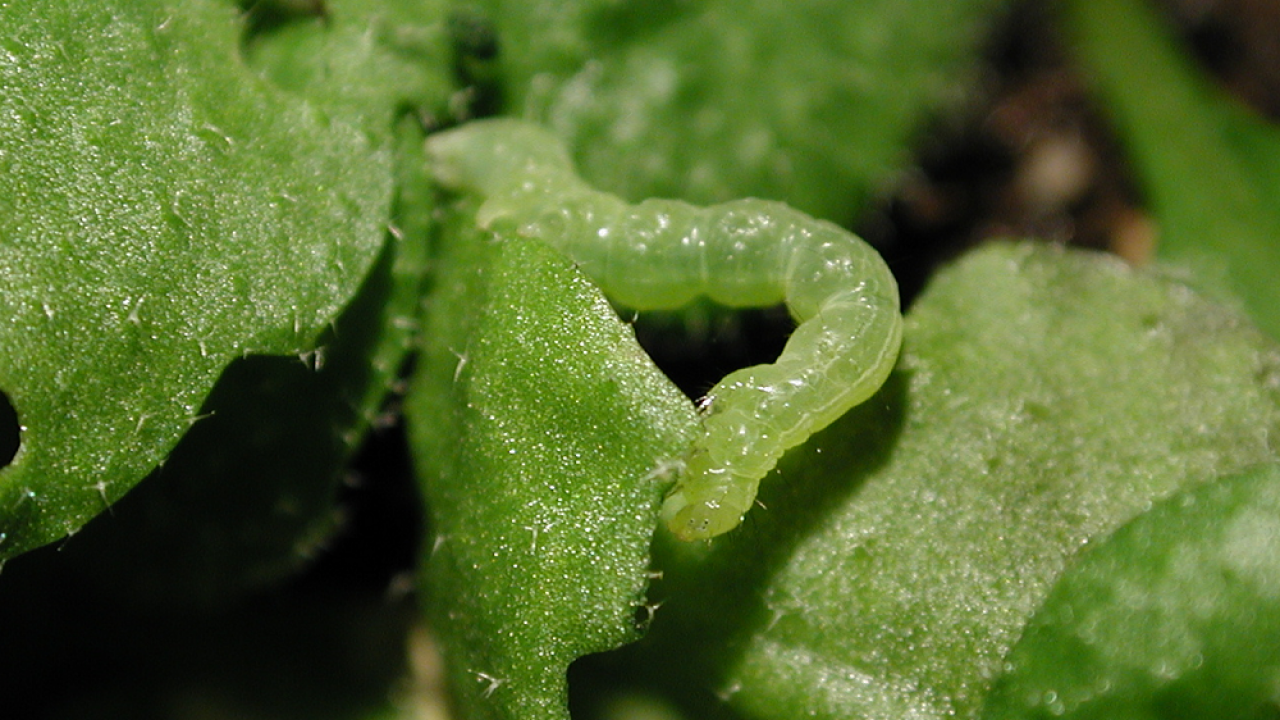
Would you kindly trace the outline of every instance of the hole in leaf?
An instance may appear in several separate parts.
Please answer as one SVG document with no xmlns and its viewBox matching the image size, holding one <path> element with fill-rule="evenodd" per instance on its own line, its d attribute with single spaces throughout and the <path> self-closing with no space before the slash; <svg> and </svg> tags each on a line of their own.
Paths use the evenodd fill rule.
<svg viewBox="0 0 1280 720">
<path fill-rule="evenodd" d="M 15 457 L 20 446 L 20 440 L 21 428 L 16 410 L 5 393 L 0 392 L 0 468 L 9 465 Z"/>
</svg>

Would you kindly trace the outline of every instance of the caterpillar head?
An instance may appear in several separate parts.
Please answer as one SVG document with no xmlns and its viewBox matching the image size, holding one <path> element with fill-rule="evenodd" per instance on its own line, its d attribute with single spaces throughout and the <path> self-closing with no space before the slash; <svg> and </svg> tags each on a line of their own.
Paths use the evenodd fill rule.
<svg viewBox="0 0 1280 720">
<path fill-rule="evenodd" d="M 725 472 L 712 486 L 695 482 L 691 488 L 689 481 L 682 481 L 666 499 L 662 509 L 662 516 L 670 531 L 679 539 L 689 541 L 710 539 L 734 529 L 741 523 L 743 517 L 754 501 L 759 481 L 743 476 L 733 476 Z"/>
</svg>

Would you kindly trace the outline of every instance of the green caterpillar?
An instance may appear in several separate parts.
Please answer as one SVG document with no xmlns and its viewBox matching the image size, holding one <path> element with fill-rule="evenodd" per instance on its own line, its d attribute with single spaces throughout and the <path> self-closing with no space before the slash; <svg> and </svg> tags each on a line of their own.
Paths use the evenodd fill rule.
<svg viewBox="0 0 1280 720">
<path fill-rule="evenodd" d="M 862 240 L 833 224 L 816 220 L 781 203 L 748 199 L 702 208 L 674 200 L 650 199 L 634 205 L 590 187 L 576 176 L 571 160 L 560 142 L 539 126 L 517 120 L 487 120 L 434 135 L 427 141 L 434 172 L 442 186 L 480 196 L 477 223 L 495 232 L 540 238 L 566 253 L 617 302 L 638 310 L 677 308 L 702 295 L 730 307 L 770 306 L 784 300 L 798 325 L 776 362 L 737 370 L 720 381 L 702 401 L 704 432 L 685 458 L 683 473 L 664 503 L 663 515 L 673 533 L 684 540 L 711 538 L 736 527 L 755 500 L 759 483 L 785 452 L 871 396 L 882 385 L 894 365 L 901 343 L 902 325 L 896 281 L 878 254 Z"/>
</svg>

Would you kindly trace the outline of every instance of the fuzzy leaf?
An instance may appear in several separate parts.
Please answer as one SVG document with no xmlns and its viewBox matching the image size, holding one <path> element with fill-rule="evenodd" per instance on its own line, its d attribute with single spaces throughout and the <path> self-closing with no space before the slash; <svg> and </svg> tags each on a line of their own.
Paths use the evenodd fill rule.
<svg viewBox="0 0 1280 720">
<path fill-rule="evenodd" d="M 663 490 L 673 478 L 662 469 L 685 451 L 696 426 L 692 405 L 657 371 L 602 296 L 565 258 L 537 240 L 498 241 L 467 231 L 446 240 L 449 254 L 439 267 L 437 290 L 430 307 L 428 343 L 406 410 L 430 508 L 435 539 L 427 561 L 425 591 L 432 620 L 444 643 L 453 693 L 463 718 L 568 718 L 566 670 L 573 658 L 635 640 L 649 572 L 649 547 Z"/>
<path fill-rule="evenodd" d="M 477 3 L 495 18 L 505 112 L 538 121 L 555 131 L 574 150 L 577 165 L 590 183 L 636 202 L 648 197 L 678 197 L 703 206 L 749 196 L 782 200 L 810 214 L 841 222 L 850 221 L 865 199 L 908 162 L 909 148 L 930 112 L 960 101 L 984 32 L 1002 0 L 970 0 L 942 3 L 904 3 L 893 0 L 805 0 L 798 2 L 715 0 L 622 3 L 611 0 L 487 0 Z"/>
<path fill-rule="evenodd" d="M 222 3 L 117 2 L 10 3 L 0 8 L 0 141 L 0 317 L 0 388 L 12 402 L 22 429 L 18 454 L 0 473 L 0 557 L 6 557 L 72 532 L 135 484 L 163 458 L 198 416 L 206 395 L 228 361 L 250 354 L 305 354 L 356 291 L 381 247 L 391 194 L 390 154 L 356 126 L 264 85 L 238 58 L 239 13 Z"/>
<path fill-rule="evenodd" d="M 1275 681 L 1280 671 L 1280 466 L 1271 465 L 1187 490 L 1156 505 L 1101 544 L 1087 550 L 1063 576 L 1009 656 L 1008 667 L 988 705 L 985 718 L 1274 718 L 1278 708 Z"/>
<path fill-rule="evenodd" d="M 709 552 L 681 547 L 658 566 L 667 571 L 660 595 L 669 595 L 654 625 L 655 653 L 646 663 L 686 677 L 703 677 L 735 707 L 759 718 L 825 717 L 974 718 L 1007 654 L 1081 546 L 1109 534 L 1155 502 L 1210 478 L 1275 458 L 1271 440 L 1280 429 L 1280 351 L 1237 315 L 1203 300 L 1182 286 L 1127 268 L 1113 259 L 1032 245 L 992 245 L 943 272 L 909 314 L 903 360 L 881 394 L 789 456 L 761 488 L 765 511 Z"/>
<path fill-rule="evenodd" d="M 214 605 L 257 591 L 308 565 L 338 527 L 341 509 L 334 506 L 349 458 L 370 428 L 388 420 L 385 402 L 416 342 L 418 306 L 425 272 L 435 191 L 426 173 L 421 118 L 447 103 L 449 62 L 431 53 L 443 38 L 442 4 L 416 2 L 412 16 L 400 11 L 397 33 L 387 26 L 391 2 L 328 3 L 324 20 L 304 15 L 251 36 L 247 53 L 251 66 L 286 91 L 307 96 L 328 113 L 365 128 L 377 146 L 393 149 L 394 196 L 382 251 L 360 289 L 313 350 L 300 358 L 254 356 L 236 360 L 223 372 L 201 411 L 211 416 L 188 431 L 157 471 L 59 554 L 61 564 L 74 563 L 80 574 L 96 581 L 97 590 L 134 606 Z"/>
<path fill-rule="evenodd" d="M 306 95 L 331 108 L 363 117 L 372 133 L 389 133 L 392 115 L 410 110 L 423 119 L 434 118 L 444 113 L 453 90 L 453 55 L 446 23 L 447 1 L 435 0 L 326 0 L 315 14 L 292 18 L 252 36 L 246 51 L 251 64 L 280 87 Z"/>
</svg>

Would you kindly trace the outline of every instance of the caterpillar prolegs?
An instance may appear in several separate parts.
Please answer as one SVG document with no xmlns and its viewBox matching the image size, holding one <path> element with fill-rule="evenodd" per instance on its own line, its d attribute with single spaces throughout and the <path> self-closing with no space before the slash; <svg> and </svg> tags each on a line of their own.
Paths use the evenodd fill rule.
<svg viewBox="0 0 1280 720">
<path fill-rule="evenodd" d="M 539 238 L 565 252 L 618 303 L 640 310 L 677 308 L 702 295 L 730 307 L 768 306 L 784 301 L 798 325 L 776 362 L 737 370 L 720 381 L 703 401 L 703 432 L 688 454 L 682 475 L 664 503 L 663 515 L 673 533 L 684 540 L 711 538 L 737 526 L 754 501 L 759 483 L 785 452 L 871 396 L 884 383 L 895 362 L 903 336 L 897 285 L 886 264 L 870 246 L 847 231 L 776 202 L 747 199 L 701 208 L 676 200 L 650 199 L 634 205 L 592 188 L 578 178 L 565 148 L 540 126 L 516 120 L 486 120 L 432 136 L 427 143 L 438 181 L 444 186 L 481 197 L 476 222 L 495 232 Z"/>
</svg>

